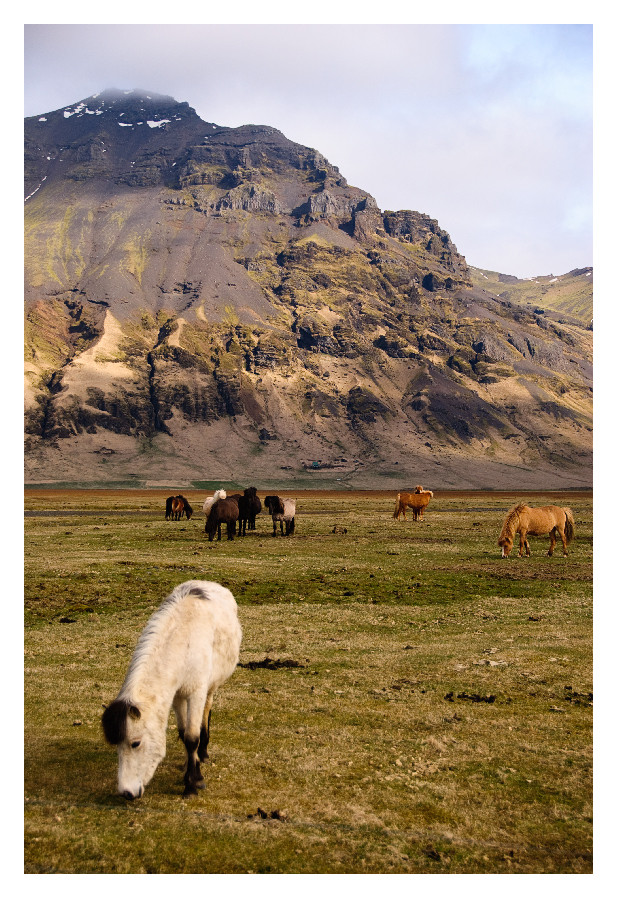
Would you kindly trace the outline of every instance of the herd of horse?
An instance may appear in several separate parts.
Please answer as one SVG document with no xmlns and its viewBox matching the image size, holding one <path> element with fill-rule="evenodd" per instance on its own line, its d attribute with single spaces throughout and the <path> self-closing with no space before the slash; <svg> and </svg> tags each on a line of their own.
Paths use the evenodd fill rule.
<svg viewBox="0 0 617 898">
<path fill-rule="evenodd" d="M 574 520 L 571 508 L 550 505 L 534 508 L 520 502 L 510 510 L 505 519 L 498 541 L 503 557 L 508 557 L 512 550 L 516 535 L 519 534 L 519 556 L 531 554 L 527 536 L 549 535 L 549 556 L 553 555 L 558 536 L 561 540 L 564 556 L 568 556 L 568 547 L 574 536 Z M 221 539 L 222 525 L 226 524 L 227 540 L 233 540 L 236 534 L 244 537 L 248 531 L 256 530 L 255 519 L 263 508 L 255 487 L 250 487 L 241 492 L 228 496 L 222 488 L 204 501 L 203 510 L 206 517 L 205 530 L 211 542 L 216 534 Z M 277 495 L 269 495 L 264 498 L 264 505 L 272 517 L 273 529 L 272 536 L 276 536 L 278 523 L 281 535 L 290 536 L 295 532 L 296 499 L 281 498 Z M 397 493 L 393 518 L 399 521 L 401 515 L 407 520 L 406 511 L 411 509 L 413 521 L 423 521 L 424 512 L 434 495 L 432 491 L 417 485 L 413 491 L 402 491 Z M 166 498 L 165 520 L 179 521 L 184 515 L 189 521 L 194 512 L 188 500 L 182 494 Z"/>
<path fill-rule="evenodd" d="M 204 501 L 203 510 L 206 516 L 205 529 L 209 541 L 213 541 L 215 534 L 220 541 L 222 536 L 222 526 L 226 525 L 227 539 L 232 541 L 236 535 L 246 536 L 247 531 L 256 530 L 256 517 L 262 510 L 262 504 L 255 487 L 248 487 L 243 492 L 228 496 L 225 490 L 220 489 Z M 273 527 L 273 536 L 277 536 L 277 524 L 279 524 L 281 535 L 290 536 L 295 532 L 296 499 L 284 499 L 276 495 L 265 496 L 264 503 L 272 517 Z M 165 520 L 179 521 L 185 514 L 188 521 L 194 512 L 186 498 L 180 494 L 166 498 Z"/>
<path fill-rule="evenodd" d="M 208 758 L 211 709 L 215 692 L 229 677 L 238 663 L 242 634 L 236 601 L 231 592 L 219 583 L 191 580 L 177 586 L 150 618 L 139 639 L 123 684 L 116 698 L 106 707 L 102 717 L 103 732 L 108 743 L 116 747 L 118 756 L 117 791 L 128 800 L 140 798 L 165 754 L 167 721 L 172 707 L 175 713 L 179 736 L 185 747 L 184 796 L 196 795 L 205 785 L 200 765 Z M 561 538 L 564 556 L 574 535 L 574 521 L 571 509 L 552 506 L 535 508 L 519 503 L 508 512 L 498 542 L 504 558 L 510 554 L 517 532 L 520 537 L 519 555 L 530 555 L 528 535 L 550 535 L 549 556 L 553 554 L 557 536 Z M 211 541 L 226 523 L 228 539 L 233 539 L 239 523 L 242 536 L 255 527 L 255 518 L 263 508 L 254 486 L 228 497 L 224 489 L 205 499 L 206 531 Z M 292 535 L 295 529 L 296 500 L 270 495 L 264 498 L 264 505 L 272 517 L 274 537 L 279 523 L 281 534 Z M 394 517 L 396 521 L 410 507 L 415 520 L 421 520 L 433 493 L 419 486 L 412 492 L 397 493 Z M 177 495 L 167 498 L 165 519 L 179 521 L 184 515 L 189 521 L 194 511 L 184 496 Z"/>
</svg>

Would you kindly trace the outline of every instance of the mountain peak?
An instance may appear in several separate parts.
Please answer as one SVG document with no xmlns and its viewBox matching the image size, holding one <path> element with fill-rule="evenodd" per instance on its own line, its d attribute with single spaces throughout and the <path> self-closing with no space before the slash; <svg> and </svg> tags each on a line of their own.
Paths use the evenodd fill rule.
<svg viewBox="0 0 617 898">
<path fill-rule="evenodd" d="M 30 117 L 27 121 L 37 121 L 41 123 L 56 119 L 67 120 L 76 120 L 102 117 L 106 120 L 115 117 L 124 118 L 127 123 L 136 124 L 146 121 L 160 123 L 166 115 L 169 121 L 197 118 L 196 111 L 185 102 L 178 102 L 172 96 L 162 95 L 139 89 L 124 90 L 109 88 L 77 102 L 38 116 Z"/>
</svg>

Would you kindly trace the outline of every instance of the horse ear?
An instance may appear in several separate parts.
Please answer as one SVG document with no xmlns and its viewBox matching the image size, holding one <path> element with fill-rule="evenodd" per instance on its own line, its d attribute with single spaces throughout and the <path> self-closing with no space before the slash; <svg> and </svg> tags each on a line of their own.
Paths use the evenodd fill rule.
<svg viewBox="0 0 617 898">
<path fill-rule="evenodd" d="M 128 710 L 128 713 L 131 718 L 135 720 L 139 719 L 141 717 L 141 713 L 138 707 L 134 705 L 131 705 Z"/>
</svg>

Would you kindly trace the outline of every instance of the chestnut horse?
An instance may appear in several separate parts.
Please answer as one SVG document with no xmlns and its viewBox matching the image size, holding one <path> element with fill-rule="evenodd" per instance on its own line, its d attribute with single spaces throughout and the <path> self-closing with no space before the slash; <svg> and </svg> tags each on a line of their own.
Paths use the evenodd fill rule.
<svg viewBox="0 0 617 898">
<path fill-rule="evenodd" d="M 411 508 L 414 521 L 423 519 L 424 510 L 433 496 L 433 492 L 429 490 L 424 490 L 422 486 L 418 484 L 413 493 L 405 492 L 401 492 L 397 494 L 394 514 L 394 518 L 398 520 L 402 512 L 403 517 L 406 521 L 406 509 Z"/>
<path fill-rule="evenodd" d="M 173 498 L 171 510 L 172 512 L 172 520 L 179 520 L 185 514 L 188 521 L 193 514 L 193 510 L 186 498 L 181 495 L 179 495 Z"/>
<path fill-rule="evenodd" d="M 176 521 L 178 521 L 185 513 L 188 521 L 194 512 L 187 499 L 181 495 L 167 497 L 165 518 L 166 520 L 170 519 Z"/>
<path fill-rule="evenodd" d="M 498 544 L 502 549 L 502 557 L 508 557 L 512 549 L 516 533 L 520 534 L 519 556 L 523 556 L 523 548 L 526 555 L 530 556 L 530 548 L 527 538 L 528 534 L 538 536 L 549 534 L 550 540 L 548 555 L 552 557 L 558 533 L 561 538 L 564 556 L 568 555 L 567 546 L 572 540 L 574 536 L 574 522 L 572 510 L 567 507 L 549 506 L 533 508 L 521 503 L 512 508 L 505 519 L 499 539 Z"/>
</svg>

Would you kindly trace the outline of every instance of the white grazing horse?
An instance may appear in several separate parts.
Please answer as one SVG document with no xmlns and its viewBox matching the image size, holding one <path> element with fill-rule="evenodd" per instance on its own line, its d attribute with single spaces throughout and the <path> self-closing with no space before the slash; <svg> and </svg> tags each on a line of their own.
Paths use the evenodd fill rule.
<svg viewBox="0 0 617 898">
<path fill-rule="evenodd" d="M 170 709 L 174 708 L 179 734 L 187 753 L 187 766 L 184 778 L 184 796 L 193 795 L 205 785 L 199 765 L 208 755 L 211 710 L 214 693 L 232 674 L 238 662 L 242 633 L 234 597 L 228 589 L 215 582 L 191 580 L 177 586 L 148 621 L 138 641 L 123 684 L 117 697 L 104 711 L 102 721 L 105 738 L 118 750 L 118 792 L 128 799 L 140 798 L 166 752 L 166 732 Z"/>
<path fill-rule="evenodd" d="M 205 501 L 203 507 L 203 511 L 207 516 L 215 502 L 219 499 L 224 499 L 227 495 L 225 490 L 221 489 L 216 491 L 212 497 L 208 497 Z"/>
</svg>

